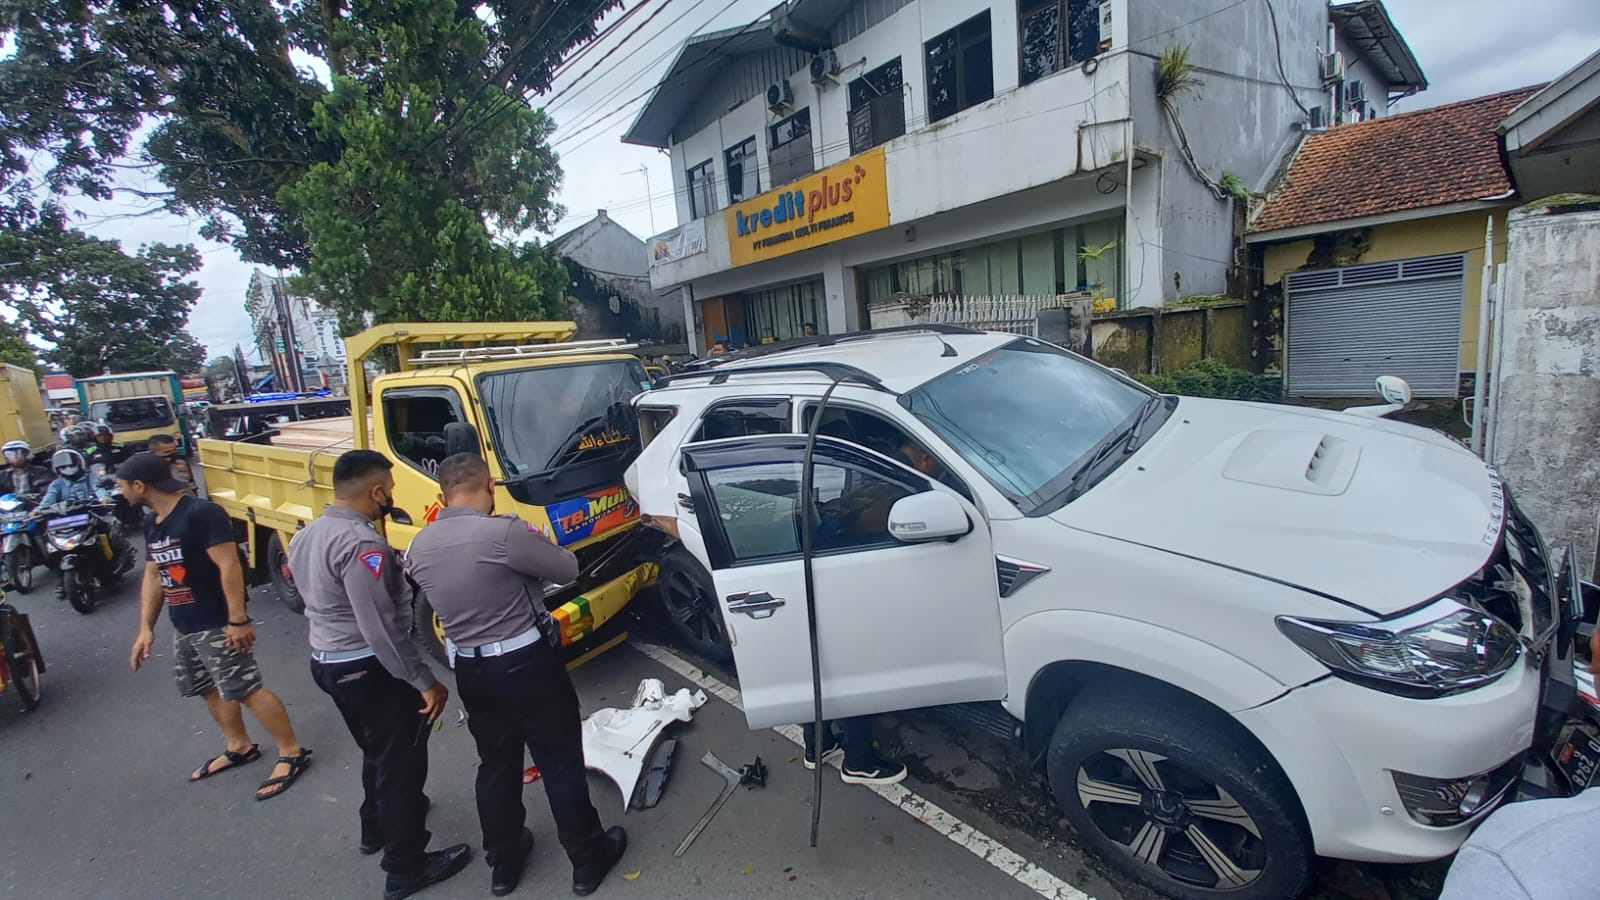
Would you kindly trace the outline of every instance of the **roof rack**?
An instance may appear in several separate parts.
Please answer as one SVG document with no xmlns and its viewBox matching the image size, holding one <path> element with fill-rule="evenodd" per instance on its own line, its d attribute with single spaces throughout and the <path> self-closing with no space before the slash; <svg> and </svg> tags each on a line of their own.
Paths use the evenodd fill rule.
<svg viewBox="0 0 1600 900">
<path fill-rule="evenodd" d="M 424 350 L 419 356 L 407 360 L 412 364 L 420 366 L 456 364 L 474 361 L 497 361 L 636 349 L 638 344 L 619 339 L 596 339 L 527 345 L 496 346 Z"/>
<path fill-rule="evenodd" d="M 874 339 L 879 337 L 909 334 L 960 335 L 983 334 L 981 330 L 953 324 L 930 323 L 921 325 L 898 326 L 880 329 L 794 339 L 754 347 L 729 353 L 722 356 L 705 358 L 690 363 L 687 368 L 693 370 L 718 367 L 732 362 L 746 360 L 796 350 L 828 347 L 843 343 Z"/>
<path fill-rule="evenodd" d="M 772 363 L 743 366 L 731 369 L 706 368 L 675 373 L 660 380 L 657 384 L 658 388 L 686 380 L 707 378 L 715 385 L 725 384 L 733 376 L 751 374 L 764 374 L 784 372 L 814 372 L 828 376 L 838 381 L 858 383 L 873 389 L 892 393 L 879 378 L 855 366 L 832 362 L 797 362 L 793 363 Z"/>
</svg>

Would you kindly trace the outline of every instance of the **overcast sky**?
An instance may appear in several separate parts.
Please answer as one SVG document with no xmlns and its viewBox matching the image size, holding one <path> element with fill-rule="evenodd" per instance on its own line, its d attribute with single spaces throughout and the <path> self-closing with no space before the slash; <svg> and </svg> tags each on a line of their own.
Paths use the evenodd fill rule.
<svg viewBox="0 0 1600 900">
<path fill-rule="evenodd" d="M 692 33 L 749 22 L 771 8 L 777 0 L 654 0 L 558 76 L 548 107 L 559 125 L 556 142 L 566 172 L 559 200 L 569 210 L 557 233 L 583 223 L 599 208 L 643 238 L 675 225 L 671 175 L 664 152 L 621 144 L 620 137 L 644 101 L 641 96 L 660 78 L 683 39 Z M 1594 0 L 1387 0 L 1386 6 L 1427 73 L 1431 88 L 1397 108 L 1414 109 L 1546 81 L 1571 68 L 1600 46 L 1600 16 L 1595 15 Z M 128 204 L 80 205 L 88 214 L 81 227 L 98 236 L 120 239 L 129 249 L 145 241 L 192 242 L 202 251 L 204 266 L 197 278 L 205 291 L 191 318 L 190 330 L 213 356 L 229 352 L 236 341 L 250 348 L 250 331 L 242 300 L 251 270 L 229 248 L 200 239 L 197 225 L 168 215 L 127 218 Z M 1223 7 L 1233 0 L 1188 0 L 1198 8 Z M 647 198 L 643 166 L 648 172 L 651 200 Z M 625 37 L 626 43 L 602 61 Z"/>
</svg>

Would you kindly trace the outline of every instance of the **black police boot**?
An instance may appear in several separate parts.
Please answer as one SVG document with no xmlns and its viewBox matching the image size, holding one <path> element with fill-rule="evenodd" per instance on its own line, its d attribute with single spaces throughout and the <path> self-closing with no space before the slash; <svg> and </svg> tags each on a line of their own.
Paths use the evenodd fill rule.
<svg viewBox="0 0 1600 900">
<path fill-rule="evenodd" d="M 573 885 L 573 893 L 578 896 L 588 896 L 598 889 L 604 878 L 622 857 L 626 849 L 628 841 L 625 830 L 620 826 L 613 826 L 605 832 L 606 847 L 598 854 L 598 858 L 582 866 L 574 866 Z"/>
<path fill-rule="evenodd" d="M 424 856 L 424 865 L 418 872 L 411 874 L 390 873 L 387 878 L 383 900 L 402 900 L 432 885 L 445 881 L 465 868 L 471 857 L 471 848 L 466 844 L 458 844 L 439 851 L 428 852 Z"/>
<path fill-rule="evenodd" d="M 534 837 L 530 829 L 525 828 L 522 833 L 521 848 L 508 859 L 500 861 L 492 867 L 491 892 L 494 896 L 507 896 L 515 890 L 522 876 L 528 858 L 534 846 Z"/>
</svg>

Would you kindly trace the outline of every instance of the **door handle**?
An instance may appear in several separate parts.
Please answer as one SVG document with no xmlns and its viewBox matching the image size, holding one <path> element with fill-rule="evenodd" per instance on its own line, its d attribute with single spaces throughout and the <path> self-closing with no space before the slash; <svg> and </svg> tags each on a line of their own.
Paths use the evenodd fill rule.
<svg viewBox="0 0 1600 900">
<path fill-rule="evenodd" d="M 785 605 L 785 599 L 775 598 L 765 592 L 742 592 L 727 596 L 728 610 L 732 613 L 742 613 L 750 615 L 752 619 L 763 619 L 772 616 L 778 607 Z"/>
</svg>

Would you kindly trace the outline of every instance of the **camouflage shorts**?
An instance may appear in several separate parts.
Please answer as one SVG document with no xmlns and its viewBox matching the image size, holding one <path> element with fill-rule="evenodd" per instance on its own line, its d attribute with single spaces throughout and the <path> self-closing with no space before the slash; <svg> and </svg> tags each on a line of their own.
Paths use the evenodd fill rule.
<svg viewBox="0 0 1600 900">
<path fill-rule="evenodd" d="M 202 696 L 217 687 L 223 700 L 231 702 L 244 699 L 262 687 L 261 676 L 253 653 L 241 653 L 227 646 L 222 628 L 175 635 L 175 673 L 181 695 L 185 697 Z"/>
</svg>

